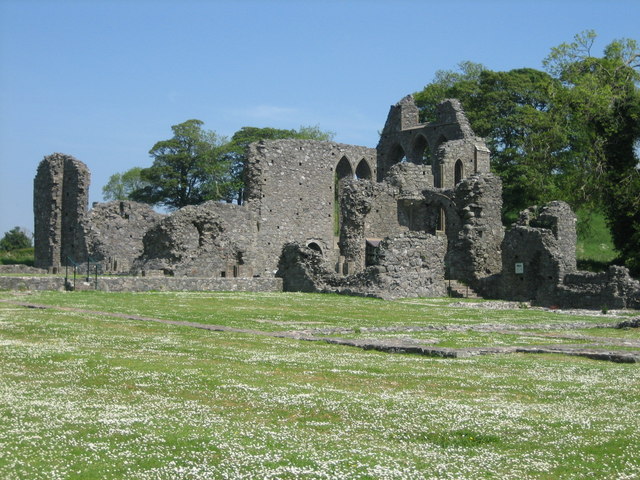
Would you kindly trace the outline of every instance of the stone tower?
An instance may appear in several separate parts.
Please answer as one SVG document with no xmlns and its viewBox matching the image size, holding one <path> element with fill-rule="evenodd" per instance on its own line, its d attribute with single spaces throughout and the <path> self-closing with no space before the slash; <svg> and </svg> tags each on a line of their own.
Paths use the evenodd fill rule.
<svg viewBox="0 0 640 480">
<path fill-rule="evenodd" d="M 90 174 L 85 164 L 69 155 L 55 153 L 44 158 L 39 165 L 34 182 L 34 230 L 35 266 L 55 271 L 67 262 L 68 256 L 78 262 L 86 260 L 86 249 L 82 227 L 82 223 L 87 211 Z"/>
</svg>

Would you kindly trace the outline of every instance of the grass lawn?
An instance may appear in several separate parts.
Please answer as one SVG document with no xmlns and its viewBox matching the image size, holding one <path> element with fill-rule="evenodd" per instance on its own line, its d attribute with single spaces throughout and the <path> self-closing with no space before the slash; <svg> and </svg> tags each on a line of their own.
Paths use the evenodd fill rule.
<svg viewBox="0 0 640 480">
<path fill-rule="evenodd" d="M 30 309 L 0 302 L 0 479 L 220 479 L 631 479 L 640 478 L 640 367 L 568 356 L 520 354 L 480 356 L 453 360 L 410 355 L 395 355 L 329 344 L 207 330 L 67 311 Z M 357 332 L 383 326 L 419 326 L 512 325 L 533 329 L 530 336 L 449 330 L 401 333 L 414 338 L 435 339 L 447 345 L 540 343 L 548 325 L 563 333 L 563 325 L 584 322 L 584 328 L 565 332 L 638 341 L 637 330 L 591 329 L 588 325 L 610 321 L 605 317 L 578 317 L 537 310 L 490 310 L 449 305 L 450 299 L 418 299 L 389 302 L 360 298 L 305 294 L 43 292 L 25 296 L 0 291 L 0 297 L 30 302 L 271 331 L 348 327 L 358 336 L 389 335 L 393 332 Z"/>
</svg>

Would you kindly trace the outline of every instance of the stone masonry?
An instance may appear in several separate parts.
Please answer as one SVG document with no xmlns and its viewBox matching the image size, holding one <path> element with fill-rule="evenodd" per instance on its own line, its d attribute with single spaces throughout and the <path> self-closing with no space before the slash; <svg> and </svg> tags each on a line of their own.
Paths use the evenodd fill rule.
<svg viewBox="0 0 640 480">
<path fill-rule="evenodd" d="M 577 271 L 575 256 L 575 216 L 566 204 L 558 202 L 525 210 L 516 225 L 506 231 L 501 222 L 502 181 L 490 172 L 490 154 L 483 139 L 475 135 L 458 101 L 450 98 L 439 105 L 435 122 L 421 123 L 413 97 L 407 96 L 391 107 L 376 149 L 330 142 L 303 140 L 278 140 L 257 142 L 248 146 L 244 203 L 239 205 L 211 202 L 187 207 L 165 216 L 134 202 L 114 202 L 87 207 L 89 172 L 83 163 L 67 155 L 54 154 L 41 161 L 34 185 L 36 266 L 56 271 L 71 258 L 80 263 L 89 258 L 99 264 L 102 272 L 153 277 L 153 286 L 165 279 L 218 279 L 282 278 L 285 290 L 331 292 L 392 298 L 411 296 L 439 296 L 446 293 L 445 280 L 459 280 L 488 297 L 555 305 L 588 306 L 592 308 L 640 305 L 640 284 L 618 267 L 600 275 Z M 224 283 L 210 281 L 198 285 L 220 285 Z M 121 282 L 123 288 L 137 282 Z"/>
</svg>

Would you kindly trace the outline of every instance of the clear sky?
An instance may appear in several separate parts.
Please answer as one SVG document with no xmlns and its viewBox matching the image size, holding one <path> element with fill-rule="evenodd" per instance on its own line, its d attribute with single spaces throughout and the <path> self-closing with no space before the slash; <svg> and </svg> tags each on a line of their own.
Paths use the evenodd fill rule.
<svg viewBox="0 0 640 480">
<path fill-rule="evenodd" d="M 599 35 L 594 54 L 600 55 L 605 44 L 622 37 L 640 39 L 640 0 L 579 1 L 547 0 L 430 1 L 426 0 L 211 0 L 92 0 L 0 0 L 0 235 L 17 225 L 33 231 L 32 190 L 36 168 L 44 156 L 56 152 L 70 154 L 87 164 L 92 173 L 91 201 L 102 201 L 101 190 L 111 174 L 152 164 L 148 152 L 155 142 L 172 137 L 171 126 L 192 118 L 203 120 L 206 128 L 228 137 L 243 126 L 290 128 L 312 125 L 335 132 L 337 142 L 375 147 L 390 105 L 430 83 L 436 70 L 454 69 L 459 62 L 471 59 L 497 71 L 523 67 L 542 68 L 541 63 L 552 47 L 572 40 L 576 33 L 593 28 Z"/>
</svg>

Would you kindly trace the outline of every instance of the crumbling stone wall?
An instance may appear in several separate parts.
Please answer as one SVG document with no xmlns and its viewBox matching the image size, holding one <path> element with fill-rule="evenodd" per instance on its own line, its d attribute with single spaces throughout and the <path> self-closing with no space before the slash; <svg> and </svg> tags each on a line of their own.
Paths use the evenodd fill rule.
<svg viewBox="0 0 640 480">
<path fill-rule="evenodd" d="M 103 271 L 161 277 L 172 276 L 177 289 L 196 283 L 179 281 L 182 277 L 219 278 L 282 277 L 287 290 L 321 291 L 394 298 L 405 296 L 437 296 L 445 294 L 445 278 L 463 280 L 486 296 L 559 305 L 615 308 L 640 304 L 640 286 L 625 269 L 613 268 L 601 275 L 577 271 L 575 257 L 575 217 L 566 204 L 557 202 L 524 211 L 516 225 L 505 234 L 501 221 L 501 181 L 489 172 L 489 153 L 483 140 L 475 136 L 457 100 L 447 100 L 438 107 L 436 122 L 420 124 L 414 99 L 406 97 L 392 107 L 376 149 L 307 140 L 263 141 L 250 145 L 247 154 L 245 202 L 242 206 L 210 202 L 162 216 L 145 206 L 129 202 L 100 203 L 87 212 L 89 173 L 86 166 L 72 157 L 58 153 L 43 159 L 34 182 L 36 266 L 59 269 L 67 255 L 83 262 L 88 254 L 102 263 Z M 144 285 L 160 285 L 163 278 L 156 278 Z M 217 285 L 221 282 L 211 281 L 201 285 Z M 126 289 L 127 281 L 117 283 Z"/>
<path fill-rule="evenodd" d="M 406 96 L 391 108 L 377 147 L 377 181 L 382 181 L 394 164 L 407 162 L 425 166 L 430 171 L 433 182 L 431 186 L 438 188 L 453 188 L 461 179 L 473 174 L 489 172 L 489 151 L 483 139 L 475 136 L 458 100 L 452 99 L 445 100 L 437 108 L 437 118 L 434 123 L 419 123 L 419 111 L 412 96 Z"/>
<path fill-rule="evenodd" d="M 343 276 L 334 272 L 318 252 L 299 244 L 291 243 L 285 246 L 280 260 L 277 276 L 283 278 L 283 287 L 285 291 L 323 292 L 377 297 L 387 299 L 421 296 L 425 297 L 445 295 L 446 291 L 444 280 L 444 257 L 446 250 L 446 241 L 440 237 L 416 232 L 412 232 L 396 237 L 384 239 L 380 244 L 377 264 L 370 266 L 358 273 Z"/>
<path fill-rule="evenodd" d="M 337 241 L 339 236 L 337 231 L 340 196 L 336 194 L 340 178 L 347 179 L 354 178 L 357 171 L 364 175 L 375 175 L 375 150 L 369 148 L 352 146 L 330 142 L 303 140 L 274 140 L 252 144 L 248 150 L 245 206 L 256 215 L 257 243 L 260 247 L 256 257 L 255 274 L 273 276 L 277 269 L 278 259 L 285 243 L 294 242 L 306 245 L 314 244 L 331 263 L 336 264 L 340 256 Z"/>
<path fill-rule="evenodd" d="M 576 236 L 575 225 L 576 217 L 565 202 L 553 202 L 541 208 L 533 207 L 522 212 L 516 224 L 506 233 L 502 247 L 502 258 L 503 268 L 500 288 L 504 298 L 516 300 L 533 300 L 552 297 L 566 274 L 575 271 L 575 254 Z"/>
<path fill-rule="evenodd" d="M 504 236 L 504 228 L 501 221 L 502 194 L 502 186 L 500 178 L 492 174 L 487 174 L 477 174 L 461 181 L 456 187 L 452 196 L 455 211 L 447 214 L 453 218 L 447 223 L 446 232 L 449 243 L 447 257 L 448 277 L 464 281 L 475 287 L 479 280 L 502 271 L 501 247 Z"/>
<path fill-rule="evenodd" d="M 88 213 L 83 225 L 87 251 L 93 261 L 100 264 L 100 271 L 107 273 L 128 273 L 132 266 L 133 261 L 144 253 L 143 238 L 147 231 L 155 226 L 165 215 L 155 212 L 149 205 L 128 201 L 114 201 L 101 204 L 94 204 L 92 209 Z"/>
<path fill-rule="evenodd" d="M 134 262 L 133 269 L 136 273 L 153 274 L 162 274 L 172 276 L 217 277 L 252 277 L 256 254 L 256 217 L 247 207 L 211 201 L 201 205 L 185 207 L 159 221 L 147 231 L 142 240 L 143 246 L 142 255 Z"/>
<path fill-rule="evenodd" d="M 526 301 L 549 306 L 591 308 L 638 308 L 640 304 L 640 282 L 630 278 L 627 268 L 612 266 L 607 272 L 595 273 L 577 271 L 575 253 L 577 238 L 575 227 L 576 216 L 565 202 L 554 201 L 542 207 L 532 207 L 523 211 L 515 225 L 506 233 L 502 247 L 503 270 L 500 274 L 488 279 L 483 288 L 485 294 L 497 298 Z"/>
<path fill-rule="evenodd" d="M 81 226 L 87 210 L 90 175 L 86 165 L 71 156 L 59 153 L 55 153 L 44 158 L 39 164 L 34 182 L 34 233 L 35 267 L 56 270 L 66 263 L 67 257 L 76 258 L 86 258 L 86 250 Z"/>
</svg>

